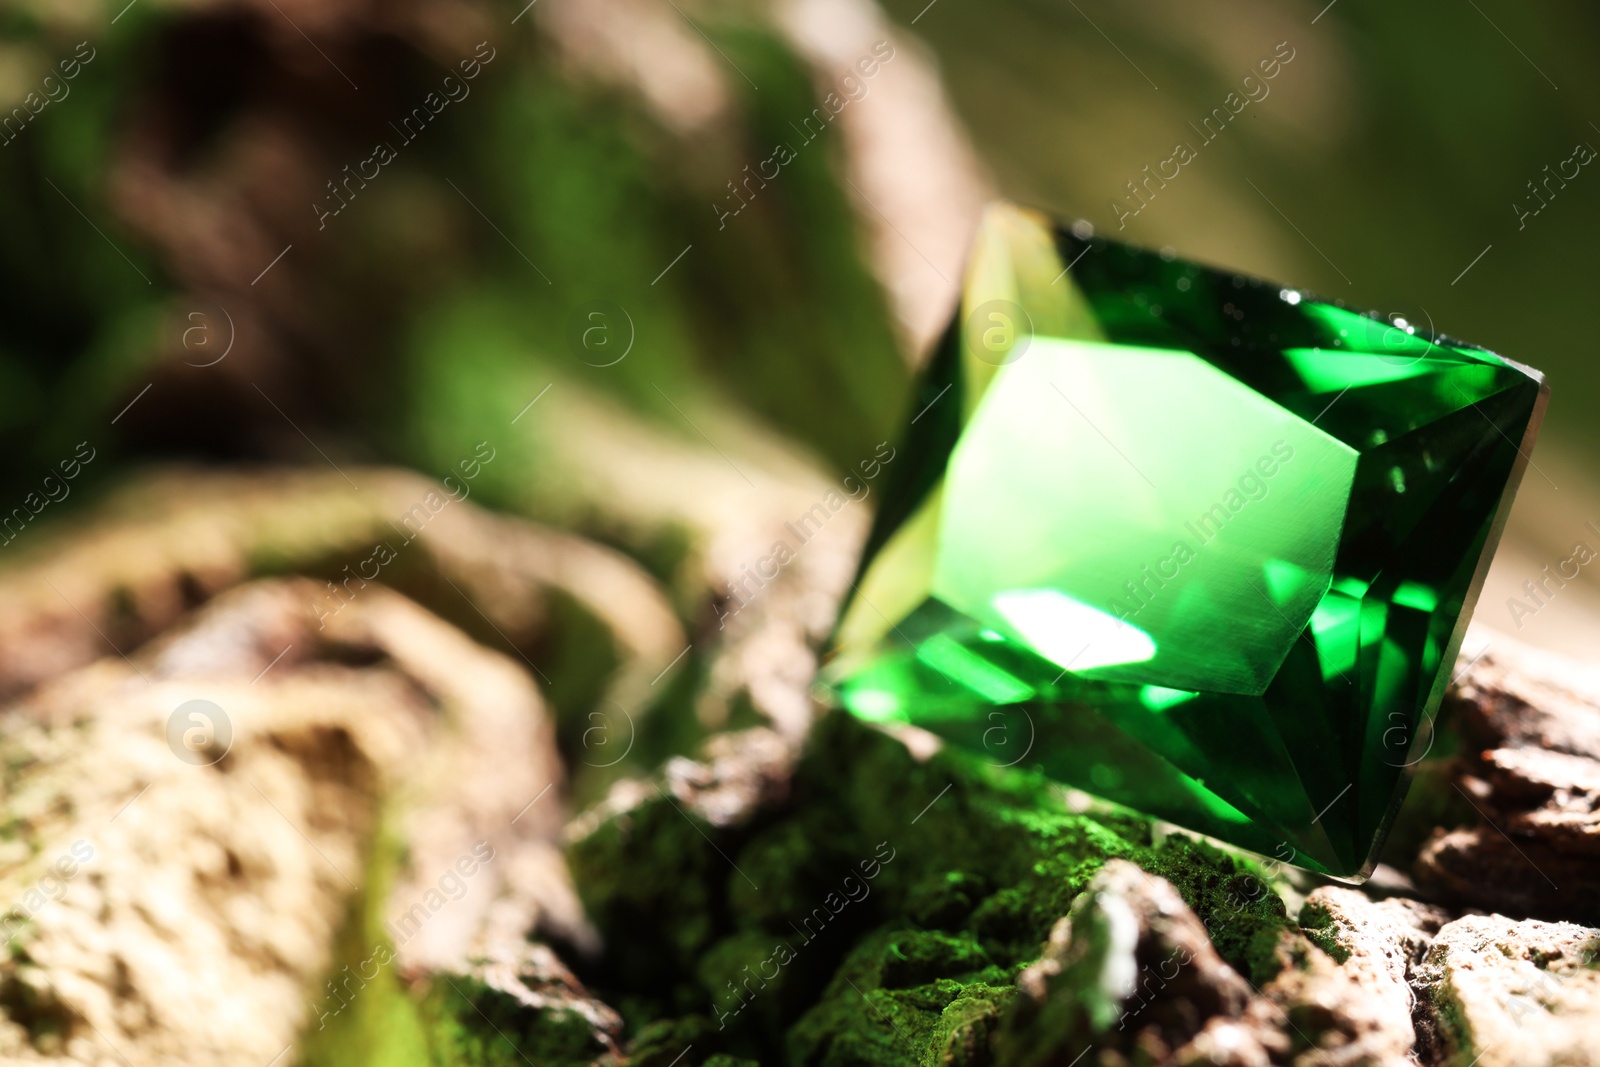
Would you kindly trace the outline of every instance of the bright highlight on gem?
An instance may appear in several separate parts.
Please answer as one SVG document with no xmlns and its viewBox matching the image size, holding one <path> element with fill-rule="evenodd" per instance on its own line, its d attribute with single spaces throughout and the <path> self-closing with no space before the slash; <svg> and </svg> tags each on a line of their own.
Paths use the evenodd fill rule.
<svg viewBox="0 0 1600 1067">
<path fill-rule="evenodd" d="M 992 600 L 993 607 L 1029 647 L 1058 666 L 1085 671 L 1098 667 L 1149 661 L 1155 655 L 1156 645 L 1149 635 L 1112 615 L 1080 602 L 1055 589 L 1043 588 L 1009 591 L 997 594 Z"/>
<path fill-rule="evenodd" d="M 840 617 L 825 680 L 845 708 L 866 719 L 923 726 L 999 766 L 1027 766 L 1152 816 L 1340 878 L 1366 876 L 1418 761 L 1548 394 L 1539 374 L 1481 349 L 1287 289 L 1108 241 L 1007 205 L 994 205 L 977 235 L 957 316 L 927 365 L 850 601 Z M 996 313 L 1009 325 L 1003 359 L 982 345 Z"/>
</svg>

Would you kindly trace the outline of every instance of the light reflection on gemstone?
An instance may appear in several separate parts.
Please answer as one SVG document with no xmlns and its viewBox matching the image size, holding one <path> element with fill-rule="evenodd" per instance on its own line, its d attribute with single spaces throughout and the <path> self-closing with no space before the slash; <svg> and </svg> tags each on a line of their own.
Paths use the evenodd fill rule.
<svg viewBox="0 0 1600 1067">
<path fill-rule="evenodd" d="M 856 588 L 840 619 L 823 680 L 848 710 L 866 719 L 920 725 L 998 766 L 1025 766 L 1188 828 L 1340 878 L 1366 875 L 1407 782 L 1405 769 L 1422 758 L 1462 632 L 1547 397 L 1538 373 L 1405 322 L 1366 316 L 1304 294 L 1053 227 L 1039 217 L 1002 204 L 986 214 L 966 276 L 962 310 L 924 372 L 901 453 L 884 488 Z M 971 312 L 991 331 L 997 306 L 1028 325 L 1028 348 L 1014 360 L 975 350 Z"/>
<path fill-rule="evenodd" d="M 1156 645 L 1149 635 L 1136 626 L 1051 588 L 1001 591 L 991 599 L 991 605 L 1033 651 L 1061 667 L 1084 671 L 1107 666 L 1146 662 L 1156 655 Z"/>
<path fill-rule="evenodd" d="M 994 704 L 1018 703 L 1035 695 L 1034 689 L 996 665 L 966 648 L 945 633 L 938 633 L 923 641 L 917 650 L 917 658 L 950 680 L 962 685 Z"/>
</svg>

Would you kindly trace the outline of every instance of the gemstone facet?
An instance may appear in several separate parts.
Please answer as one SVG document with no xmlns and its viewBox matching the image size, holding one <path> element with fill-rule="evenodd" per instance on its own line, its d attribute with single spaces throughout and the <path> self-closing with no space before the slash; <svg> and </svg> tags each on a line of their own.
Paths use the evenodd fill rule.
<svg viewBox="0 0 1600 1067">
<path fill-rule="evenodd" d="M 1432 722 L 1548 396 L 1541 375 L 1478 348 L 1261 282 L 1065 230 L 1019 208 L 995 204 L 984 218 L 967 271 L 961 307 L 927 366 L 824 676 L 843 706 L 866 720 L 916 724 L 1004 765 L 1030 766 L 1089 792 L 1194 830 L 1337 878 L 1365 878 L 1411 776 L 1432 743 Z"/>
</svg>

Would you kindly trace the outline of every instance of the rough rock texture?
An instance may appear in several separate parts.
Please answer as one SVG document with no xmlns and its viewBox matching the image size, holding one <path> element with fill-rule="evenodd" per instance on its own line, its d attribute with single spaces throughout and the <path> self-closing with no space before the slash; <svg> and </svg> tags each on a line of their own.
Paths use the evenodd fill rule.
<svg viewBox="0 0 1600 1067">
<path fill-rule="evenodd" d="M 1441 928 L 1419 969 L 1418 984 L 1423 1000 L 1425 1051 L 1433 1060 L 1455 1064 L 1475 1063 L 1483 1067 L 1524 1067 L 1535 1064 L 1600 1065 L 1600 930 L 1562 923 L 1510 919 L 1499 915 L 1471 915 L 1456 920 Z"/>
<path fill-rule="evenodd" d="M 655 785 L 619 787 L 600 809 L 573 822 L 569 858 L 586 907 L 607 941 L 606 961 L 593 983 L 638 1029 L 633 1053 L 643 1062 L 664 1064 L 686 1048 L 798 1064 L 989 1062 L 993 1034 L 1014 996 L 1017 973 L 1036 958 L 1056 922 L 1109 857 L 1124 857 L 1165 876 L 1217 930 L 1215 954 L 1246 972 L 1271 963 L 1276 936 L 1291 926 L 1281 902 L 1249 864 L 1177 836 L 1156 847 L 1144 821 L 1106 811 L 1072 812 L 1059 787 L 1041 779 L 996 773 L 951 751 L 918 759 L 900 742 L 836 713 L 820 720 L 784 788 L 747 789 L 741 795 L 766 799 L 736 808 L 692 808 L 667 781 L 776 781 L 769 734 L 738 735 L 697 771 L 678 763 Z"/>
<path fill-rule="evenodd" d="M 704 762 L 675 760 L 655 783 L 625 783 L 569 828 L 570 854 L 581 895 L 608 943 L 607 964 L 592 978 L 631 1023 L 636 1062 L 661 1067 L 686 1050 L 794 1064 L 1198 1064 L 1403 1067 L 1420 1063 L 1586 1063 L 1582 1034 L 1600 1032 L 1596 931 L 1568 925 L 1456 915 L 1440 905 L 1339 886 L 1313 888 L 1294 922 L 1287 918 L 1271 872 L 1175 836 L 1155 847 L 1144 823 L 1103 810 L 1073 812 L 1059 786 L 994 773 L 948 749 L 913 752 L 899 741 L 835 714 L 824 718 L 792 767 L 770 732 L 724 735 Z M 1540 1044 L 1505 1045 L 1530 1059 L 1493 1059 L 1507 1018 L 1549 1031 Z M 1538 1020 L 1506 992 L 1532 985 L 1543 999 Z"/>
<path fill-rule="evenodd" d="M 660 589 L 627 557 L 583 540 L 485 511 L 436 482 L 405 471 L 349 467 L 344 473 L 288 470 L 236 475 L 181 468 L 156 472 L 125 483 L 81 526 L 18 547 L 24 554 L 0 579 L 0 693 L 11 695 L 108 654 L 131 651 L 207 599 L 250 577 L 287 573 L 323 576 L 304 601 L 320 615 L 336 617 L 373 582 L 399 588 L 464 628 L 513 653 L 542 631 L 554 593 L 566 594 L 605 624 L 623 660 L 609 696 L 631 708 L 688 643 Z"/>
<path fill-rule="evenodd" d="M 1284 928 L 1273 932 L 1276 975 L 1257 989 L 1214 951 L 1206 927 L 1167 882 L 1121 860 L 1111 860 L 1053 931 L 1041 961 L 1024 970 L 1016 983 L 1021 994 L 997 1041 L 998 1062 L 1021 1064 L 1066 1063 L 1082 1055 L 1085 1064 L 1156 1063 L 1217 1063 L 1249 1067 L 1268 1064 L 1411 1065 L 1415 1042 L 1409 976 L 1445 915 L 1437 909 L 1398 899 L 1375 904 L 1354 891 L 1323 887 L 1312 894 L 1302 913 L 1304 933 Z"/>
<path fill-rule="evenodd" d="M 11 825 L 0 849 L 0 885 L 13 901 L 13 954 L 0 965 L 0 1054 L 17 1061 L 268 1062 L 287 1047 L 309 1065 L 415 1061 L 423 1049 L 440 1064 L 754 1062 L 830 1067 L 860 1064 L 1237 1064 L 1584 1063 L 1600 1020 L 1599 931 L 1562 923 L 1459 914 L 1418 900 L 1325 885 L 1290 920 L 1270 870 L 1072 796 L 1053 783 L 826 714 L 801 742 L 767 727 L 713 735 L 699 759 L 671 758 L 653 780 L 624 781 L 565 828 L 571 876 L 558 853 L 563 773 L 531 665 L 484 647 L 408 599 L 373 582 L 329 608 L 326 583 L 305 579 L 254 581 L 214 596 L 173 625 L 154 590 L 182 588 L 207 560 L 232 560 L 225 582 L 267 567 L 237 543 L 286 544 L 291 567 L 352 536 L 330 521 L 295 543 L 266 491 L 236 521 L 143 515 L 116 532 L 66 546 L 97 579 L 96 619 L 163 628 L 154 639 L 35 686 L 0 719 Z M 1583 678 L 1505 648 L 1474 666 L 1453 696 L 1469 743 L 1452 762 L 1468 791 L 1482 784 L 1479 818 L 1523 815 L 1530 844 L 1575 823 L 1543 817 L 1582 806 L 1590 778 Z M 225 756 L 196 767 L 167 744 L 167 717 L 186 699 L 213 700 L 234 730 Z M 472 529 L 403 581 L 458 573 L 521 635 L 538 627 L 491 603 L 497 578 L 471 569 Z M 161 547 L 151 529 L 173 520 L 197 535 L 186 554 Z M 501 587 L 536 591 L 539 563 L 519 558 Z M 146 606 L 119 617 L 124 591 L 146 591 Z M 587 579 L 635 580 L 602 561 Z M 1581 875 L 1584 854 L 1544 845 Z M 63 573 L 47 560 L 7 581 Z M 1507 886 L 1469 885 L 1450 897 L 1499 893 Z M 1583 907 L 1547 894 L 1540 908 Z M 145 546 L 138 558 L 105 547 Z"/>
<path fill-rule="evenodd" d="M 562 779 L 550 723 L 528 675 L 401 597 L 376 586 L 319 630 L 314 582 L 297 580 L 247 585 L 223 596 L 147 649 L 70 672 L 6 711 L 4 738 L 9 839 L 16 852 L 0 875 L 14 942 L 0 966 L 0 1002 L 10 1007 L 0 1040 L 5 1057 L 93 1062 L 109 1054 L 128 1064 L 268 1062 L 294 1043 L 301 1029 L 358 1001 L 371 978 L 336 974 L 317 997 L 318 979 L 337 968 L 335 947 L 350 910 L 370 907 L 387 921 L 399 969 L 456 968 L 539 925 L 583 929 L 552 840 L 562 820 L 559 792 L 519 815 L 518 808 Z"/>
<path fill-rule="evenodd" d="M 1492 636 L 1486 652 L 1463 672 L 1448 701 L 1459 722 L 1461 751 L 1454 764 L 1451 784 L 1462 827 L 1437 829 L 1415 862 L 1418 886 L 1456 903 L 1513 914 L 1600 924 L 1600 674 L 1568 659 L 1524 648 L 1504 637 Z"/>
<path fill-rule="evenodd" d="M 429 1022 L 431 1050 L 436 1062 L 468 1064 L 535 1062 L 541 1067 L 563 1064 L 620 1064 L 618 1048 L 622 1020 L 612 1008 L 591 996 L 554 952 L 544 945 L 524 945 L 512 952 L 473 963 L 460 972 L 434 972 L 421 981 L 423 1016 Z"/>
<path fill-rule="evenodd" d="M 435 487 L 409 475 L 362 469 L 359 495 L 336 474 L 160 475 L 105 505 L 106 519 L 0 578 L 10 631 L 2 677 L 19 697 L 1 720 L 10 831 L 0 835 L 0 884 L 13 902 L 13 954 L 0 965 L 0 1053 L 18 1061 L 267 1062 L 288 1047 L 308 1065 L 411 1061 L 422 1052 L 450 1064 L 736 1061 L 812 1065 L 1038 1062 L 1396 1065 L 1422 1061 L 1580 1063 L 1597 1009 L 1591 929 L 1524 919 L 1463 917 L 1410 895 L 1569 919 L 1589 914 L 1600 689 L 1581 669 L 1500 644 L 1470 667 L 1450 696 L 1462 740 L 1424 777 L 1423 799 L 1466 826 L 1435 832 L 1417 867 L 1418 884 L 1373 893 L 1323 886 L 1291 921 L 1269 870 L 1076 798 L 1044 779 L 990 768 L 912 734 L 894 738 L 832 713 L 807 732 L 802 663 L 739 670 L 740 685 L 768 676 L 785 725 L 713 735 L 698 759 L 670 758 L 653 780 L 626 780 L 565 828 L 571 876 L 559 852 L 563 778 L 535 664 L 521 657 L 551 627 L 552 594 L 581 603 L 619 649 L 611 696 L 648 691 L 683 651 L 673 610 L 649 578 L 619 555 L 454 501 L 436 510 L 381 575 L 517 657 L 490 649 L 380 582 L 249 578 L 294 569 L 335 577 Z M 799 569 L 726 621 L 753 641 L 776 626 L 791 651 L 815 638 L 794 607 L 809 597 L 819 619 L 833 600 Z M 231 748 L 214 764 L 186 764 L 167 743 L 166 719 L 188 699 L 213 700 L 234 728 Z M 723 667 L 757 647 L 736 638 L 707 663 L 714 690 Z M 1453 808 L 1427 796 L 1430 781 L 1460 798 Z M 190 506 L 178 488 L 198 485 L 211 504 Z"/>
<path fill-rule="evenodd" d="M 1195 1040 L 1210 1023 L 1237 1026 L 1254 995 L 1250 985 L 1218 956 L 1202 923 L 1170 884 L 1123 860 L 1111 860 L 1053 929 L 1040 961 L 1027 967 L 1016 979 L 1020 995 L 996 1045 L 999 1061 L 1024 1067 L 1074 1060 L 1092 1050 L 1101 1062 L 1112 1052 L 1164 1060 L 1193 1057 Z M 1219 1029 L 1205 1043 L 1217 1048 L 1229 1041 Z"/>
<path fill-rule="evenodd" d="M 347 157 L 341 141 L 394 100 L 367 74 L 392 67 L 396 40 L 446 67 L 481 40 L 536 46 L 531 73 L 601 83 L 642 110 L 522 81 L 503 96 L 578 126 L 559 171 L 489 170 L 537 208 L 564 182 L 689 166 L 665 203 L 616 187 L 617 230 L 640 234 L 749 164 L 775 115 L 801 114 L 832 86 L 881 38 L 897 49 L 836 131 L 729 230 L 664 228 L 614 261 L 556 278 L 633 274 L 694 240 L 694 252 L 653 296 L 652 331 L 689 319 L 711 255 L 754 277 L 782 247 L 784 285 L 810 305 L 876 297 L 854 258 L 818 252 L 861 242 L 912 360 L 943 324 L 983 182 L 924 53 L 867 0 L 795 0 L 733 9 L 632 0 L 547 0 L 516 15 L 494 6 L 193 0 L 173 22 L 198 14 L 221 37 L 173 35 L 171 53 L 242 71 L 248 54 L 290 78 L 256 78 L 227 123 L 211 121 L 216 96 L 189 102 L 139 85 L 118 145 L 109 205 L 183 291 L 172 313 L 227 303 L 239 346 L 205 378 L 180 353 L 121 383 L 119 431 L 165 455 L 190 420 L 226 426 L 227 455 L 302 456 L 314 471 L 167 471 L 130 483 L 76 526 L 29 532 L 0 583 L 0 736 L 7 819 L 0 827 L 0 889 L 12 903 L 11 953 L 0 964 L 0 1058 L 8 1062 L 567 1065 L 1125 1063 L 1339 1064 L 1589 1062 L 1595 1023 L 1592 930 L 1524 917 L 1595 921 L 1600 684 L 1585 671 L 1497 643 L 1451 693 L 1465 744 L 1428 794 L 1415 892 L 1455 908 L 1325 886 L 1290 921 L 1269 870 L 1065 795 L 1048 781 L 982 768 L 906 729 L 906 746 L 836 715 L 812 731 L 815 656 L 848 583 L 870 506 L 803 452 L 817 448 L 838 470 L 862 471 L 904 366 L 870 363 L 872 323 L 854 319 L 841 342 L 795 329 L 810 309 L 712 292 L 717 330 L 689 328 L 648 403 L 556 371 L 568 357 L 507 345 L 506 358 L 556 391 L 525 420 L 522 397 L 406 376 L 391 324 L 342 283 L 304 208 Z M 568 828 L 573 864 L 605 951 L 577 906 L 553 839 L 564 813 L 547 707 L 565 707 L 561 643 L 597 660 L 581 707 L 692 703 L 706 729 L 763 721 L 613 791 Z M 347 417 L 424 393 L 398 422 L 422 437 L 486 425 L 506 452 L 496 502 L 587 530 L 645 560 L 483 511 L 413 474 L 320 462 L 362 452 Z M 167 747 L 166 717 L 194 695 L 221 705 L 235 731 L 226 757 L 197 767 Z M 422 245 L 377 245 L 395 273 L 362 288 L 391 305 L 440 283 L 456 262 L 424 234 Z M 400 199 L 388 219 L 469 216 L 464 190 Z M 550 254 L 578 243 L 592 218 L 557 227 L 565 205 L 532 220 Z M 650 154 L 588 136 L 618 118 L 649 127 Z M 781 401 L 804 388 L 826 398 L 829 425 Z M 789 332 L 801 340 L 760 364 L 748 341 Z M 316 144 L 294 120 L 310 108 L 331 136 Z M 63 33 L 92 15 L 36 10 Z M 452 362 L 473 357 L 460 334 L 439 343 Z M 765 396 L 725 368 L 781 383 Z M 830 286 L 792 284 L 806 260 Z M 1478 906 L 1515 918 L 1451 917 Z"/>
<path fill-rule="evenodd" d="M 1287 1029 L 1292 1037 L 1313 1036 L 1320 1055 L 1300 1057 L 1308 1063 L 1353 1064 L 1410 1064 L 1416 1036 L 1412 1018 L 1414 972 L 1434 933 L 1450 917 L 1443 909 L 1400 897 L 1375 901 L 1357 890 L 1328 886 L 1313 891 L 1300 911 L 1300 920 L 1306 937 L 1323 951 L 1285 946 L 1291 963 L 1262 992 L 1283 1011 L 1269 1021 Z"/>
</svg>

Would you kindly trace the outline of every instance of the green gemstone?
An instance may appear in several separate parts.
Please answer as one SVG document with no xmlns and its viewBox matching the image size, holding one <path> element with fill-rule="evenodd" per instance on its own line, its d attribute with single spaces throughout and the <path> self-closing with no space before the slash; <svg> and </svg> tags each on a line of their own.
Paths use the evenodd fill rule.
<svg viewBox="0 0 1600 1067">
<path fill-rule="evenodd" d="M 988 211 L 969 263 L 961 308 L 925 372 L 824 677 L 845 707 L 866 720 L 916 724 L 1003 765 L 1029 766 L 1105 798 L 1255 851 L 1341 878 L 1365 878 L 1417 762 L 1432 744 L 1431 724 L 1549 392 L 1539 374 L 1480 349 L 1253 280 L 1069 231 L 1006 204 Z"/>
</svg>

